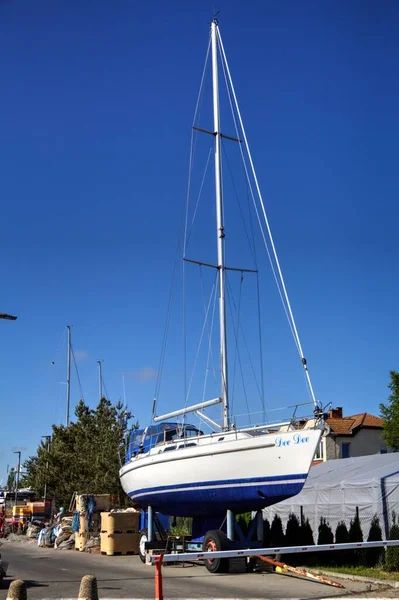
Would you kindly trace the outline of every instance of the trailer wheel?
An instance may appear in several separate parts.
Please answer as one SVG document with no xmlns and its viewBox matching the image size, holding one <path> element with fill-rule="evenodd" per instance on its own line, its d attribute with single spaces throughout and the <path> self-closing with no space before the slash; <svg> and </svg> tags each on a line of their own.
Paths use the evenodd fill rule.
<svg viewBox="0 0 399 600">
<path fill-rule="evenodd" d="M 142 562 L 145 563 L 146 561 L 146 552 L 145 545 L 148 540 L 148 531 L 149 530 L 145 529 L 140 532 L 139 541 L 139 555 Z"/>
<path fill-rule="evenodd" d="M 229 541 L 226 535 L 221 530 L 211 530 L 206 533 L 203 543 L 203 551 L 206 552 L 227 550 L 229 547 Z M 224 573 L 228 572 L 229 566 L 229 558 L 219 558 L 217 559 L 204 559 L 204 563 L 208 571 L 212 573 Z"/>
</svg>

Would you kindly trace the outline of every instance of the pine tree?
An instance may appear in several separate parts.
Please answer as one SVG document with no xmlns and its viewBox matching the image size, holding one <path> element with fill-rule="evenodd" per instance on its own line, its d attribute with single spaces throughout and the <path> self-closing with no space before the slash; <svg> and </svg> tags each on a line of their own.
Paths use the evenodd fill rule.
<svg viewBox="0 0 399 600">
<path fill-rule="evenodd" d="M 348 536 L 348 542 L 351 543 L 359 542 L 363 542 L 363 533 L 360 521 L 358 508 L 356 508 L 356 513 L 354 519 L 350 521 L 350 526 Z M 364 550 L 351 550 L 349 556 L 352 557 L 351 561 L 353 565 L 361 565 L 365 563 L 365 554 Z"/>
<path fill-rule="evenodd" d="M 329 523 L 324 517 L 321 517 L 318 529 L 318 537 L 317 544 L 320 545 L 329 544 L 333 544 L 334 540 L 334 535 Z M 331 552 L 325 551 L 327 552 L 320 552 L 320 564 L 329 565 L 333 558 Z"/>
<path fill-rule="evenodd" d="M 399 546 L 394 546 L 392 547 L 388 547 L 386 551 L 385 566 L 386 570 L 391 571 L 399 571 Z M 391 540 L 395 540 L 399 539 L 399 525 L 396 520 L 396 515 L 393 511 L 392 518 L 393 524 L 391 526 L 388 539 Z"/>
<path fill-rule="evenodd" d="M 69 504 L 73 492 L 84 493 L 108 493 L 112 495 L 116 504 L 125 504 L 127 500 L 119 482 L 119 470 L 125 456 L 126 438 L 133 428 L 137 428 L 138 424 L 129 429 L 128 421 L 129 417 L 120 402 L 115 406 L 108 400 L 102 397 L 96 409 L 91 409 L 81 400 L 77 406 L 75 412 L 76 420 L 67 427 L 60 425 L 53 425 L 50 451 L 45 441 L 40 443 L 35 457 L 31 457 L 23 464 L 26 474 L 23 480 L 23 485 L 32 487 L 39 497 L 43 496 L 44 487 L 47 482 L 47 497 L 55 499 L 58 506 Z"/>
<path fill-rule="evenodd" d="M 399 372 L 391 370 L 390 375 L 391 380 L 388 388 L 392 391 L 388 399 L 388 404 L 385 405 L 381 403 L 379 407 L 380 409 L 381 416 L 384 420 L 384 425 L 383 438 L 389 447 L 396 451 L 399 451 Z"/>
<path fill-rule="evenodd" d="M 270 531 L 270 546 L 275 547 L 284 546 L 284 538 L 285 538 L 283 530 L 281 518 L 275 513 L 271 526 Z"/>
<path fill-rule="evenodd" d="M 384 548 L 372 548 L 366 549 L 365 554 L 366 562 L 369 567 L 374 567 L 381 563 L 384 555 Z M 382 541 L 382 532 L 379 519 L 377 515 L 375 515 L 372 520 L 367 541 Z"/>
<path fill-rule="evenodd" d="M 285 537 L 285 546 L 295 546 L 299 545 L 300 541 L 301 527 L 299 520 L 295 513 L 290 513 L 287 523 Z M 292 554 L 286 554 L 283 559 L 287 564 L 296 565 L 303 558 L 298 555 Z"/>
<path fill-rule="evenodd" d="M 347 527 L 345 521 L 340 521 L 337 526 L 335 534 L 335 544 L 348 543 L 349 539 L 349 535 Z M 334 560 L 336 564 L 341 566 L 346 565 L 350 563 L 350 551 L 346 550 L 339 550 L 334 552 Z"/>
</svg>

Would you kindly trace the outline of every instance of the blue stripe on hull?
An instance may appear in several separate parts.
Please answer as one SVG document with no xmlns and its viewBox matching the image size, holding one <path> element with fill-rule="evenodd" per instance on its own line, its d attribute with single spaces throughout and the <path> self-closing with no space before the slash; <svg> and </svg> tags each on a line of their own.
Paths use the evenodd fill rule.
<svg viewBox="0 0 399 600">
<path fill-rule="evenodd" d="M 133 500 L 145 508 L 150 505 L 159 512 L 176 516 L 199 516 L 223 514 L 228 508 L 237 513 L 241 513 L 264 508 L 298 494 L 301 490 L 306 480 L 306 475 L 299 475 L 277 478 L 263 478 L 262 481 L 268 479 L 274 482 L 250 485 L 241 485 L 237 483 L 223 481 L 223 485 L 231 483 L 231 487 L 214 487 L 210 489 L 190 489 L 194 487 L 209 485 L 209 482 L 171 486 L 167 488 L 151 488 L 129 493 Z M 246 483 L 242 479 L 239 483 Z M 291 479 L 296 481 L 286 481 Z M 173 487 L 177 488 L 174 492 Z"/>
</svg>

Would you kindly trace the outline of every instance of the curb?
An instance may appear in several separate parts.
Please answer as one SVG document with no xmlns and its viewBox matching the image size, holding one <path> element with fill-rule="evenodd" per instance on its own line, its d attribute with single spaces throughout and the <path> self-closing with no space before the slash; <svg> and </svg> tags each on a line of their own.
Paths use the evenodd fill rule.
<svg viewBox="0 0 399 600">
<path fill-rule="evenodd" d="M 333 571 L 328 571 L 316 569 L 311 569 L 307 568 L 308 571 L 315 574 L 325 575 L 336 578 L 341 579 L 347 580 L 356 581 L 377 585 L 384 586 L 388 586 L 394 588 L 399 588 L 399 581 L 397 581 L 386 579 L 381 579 L 342 573 L 338 573 Z"/>
</svg>

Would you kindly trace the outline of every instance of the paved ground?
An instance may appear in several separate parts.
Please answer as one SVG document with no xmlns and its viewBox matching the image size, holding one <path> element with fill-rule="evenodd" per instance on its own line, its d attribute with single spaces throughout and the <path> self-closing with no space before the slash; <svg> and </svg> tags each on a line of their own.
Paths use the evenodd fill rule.
<svg viewBox="0 0 399 600">
<path fill-rule="evenodd" d="M 113 598 L 138 599 L 154 598 L 154 572 L 153 567 L 143 565 L 137 556 L 120 556 L 110 557 L 77 552 L 38 548 L 36 544 L 27 542 L 12 543 L 4 541 L 0 550 L 3 558 L 10 563 L 8 575 L 0 592 L 0 600 L 6 599 L 9 582 L 13 579 L 19 578 L 28 582 L 28 600 L 43 599 L 77 598 L 81 579 L 85 574 L 95 574 L 98 582 L 100 600 Z M 391 597 L 399 598 L 399 590 L 379 591 L 370 596 L 367 584 L 361 583 L 345 582 L 346 589 L 342 590 L 288 576 L 271 573 L 234 573 L 223 575 L 212 575 L 202 566 L 183 566 L 164 566 L 164 599 L 203 598 L 209 600 L 215 598 L 231 599 L 236 598 L 264 598 L 314 600 L 325 598 L 348 597 Z"/>
</svg>

